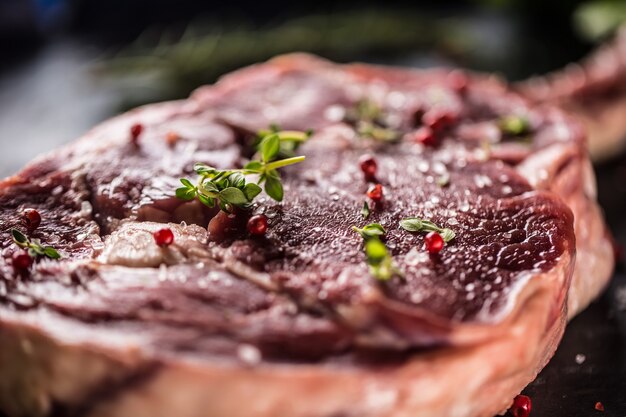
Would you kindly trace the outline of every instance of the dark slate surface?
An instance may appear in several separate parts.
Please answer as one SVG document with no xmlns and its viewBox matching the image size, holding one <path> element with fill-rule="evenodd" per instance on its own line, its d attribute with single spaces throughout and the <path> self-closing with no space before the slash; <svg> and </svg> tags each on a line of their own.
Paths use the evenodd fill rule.
<svg viewBox="0 0 626 417">
<path fill-rule="evenodd" d="M 532 398 L 533 404 L 532 417 L 555 417 L 559 416 L 577 417 L 597 416 L 626 417 L 626 275 L 617 274 L 608 292 L 599 300 L 569 324 L 562 342 L 555 356 L 534 382 L 523 392 Z M 601 402 L 605 408 L 604 414 L 595 410 L 596 402 Z"/>
<path fill-rule="evenodd" d="M 597 415 L 616 417 L 626 417 L 626 273 L 622 262 L 618 267 L 610 286 L 603 296 L 569 324 L 562 342 L 554 358 L 538 377 L 524 392 L 533 398 L 533 417 L 585 417 Z M 599 189 L 599 199 L 606 213 L 607 220 L 614 234 L 619 246 L 626 246 L 626 156 L 596 167 Z M 596 402 L 601 402 L 605 408 L 604 414 L 595 410 Z M 584 362 L 577 364 L 577 354 L 584 356 Z M 579 356 L 579 362 L 583 359 Z"/>
</svg>

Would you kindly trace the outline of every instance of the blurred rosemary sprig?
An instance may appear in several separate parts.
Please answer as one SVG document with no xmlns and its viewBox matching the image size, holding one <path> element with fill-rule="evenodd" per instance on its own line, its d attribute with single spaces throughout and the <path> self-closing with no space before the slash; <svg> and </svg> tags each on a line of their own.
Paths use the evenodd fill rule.
<svg viewBox="0 0 626 417">
<path fill-rule="evenodd" d="M 181 36 L 175 37 L 171 31 L 161 32 L 158 41 L 148 41 L 149 33 L 114 56 L 100 62 L 96 68 L 97 74 L 114 79 L 124 87 L 123 91 L 131 101 L 129 106 L 151 101 L 183 97 L 200 85 L 213 82 L 221 75 L 240 67 L 268 59 L 276 55 L 296 51 L 312 52 L 336 60 L 350 60 L 369 54 L 381 55 L 427 47 L 457 52 L 471 43 L 466 33 L 452 20 L 435 19 L 415 12 L 367 10 L 362 11 L 312 16 L 289 20 L 281 24 L 260 28 L 241 26 L 235 29 L 206 24 L 194 23 L 189 25 Z"/>
</svg>

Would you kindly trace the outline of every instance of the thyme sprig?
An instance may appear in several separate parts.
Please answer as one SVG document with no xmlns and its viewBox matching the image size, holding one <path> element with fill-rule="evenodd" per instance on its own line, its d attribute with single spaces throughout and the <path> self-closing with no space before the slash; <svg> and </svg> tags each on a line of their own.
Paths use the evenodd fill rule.
<svg viewBox="0 0 626 417">
<path fill-rule="evenodd" d="M 360 136 L 383 142 L 394 142 L 400 139 L 400 132 L 389 127 L 385 119 L 386 116 L 382 108 L 372 100 L 368 99 L 360 99 L 354 106 L 346 112 L 345 120 L 354 125 L 357 132 Z"/>
<path fill-rule="evenodd" d="M 352 228 L 355 232 L 359 233 L 363 239 L 367 240 L 367 239 L 379 237 L 385 235 L 385 230 L 382 225 L 376 223 L 372 223 L 360 228 L 353 226 Z"/>
<path fill-rule="evenodd" d="M 53 259 L 58 259 L 62 257 L 57 251 L 57 250 L 50 246 L 43 246 L 39 239 L 30 239 L 20 231 L 16 229 L 11 229 L 11 233 L 14 241 L 18 246 L 22 248 L 27 249 L 29 255 L 33 258 L 40 256 L 44 256 Z"/>
<path fill-rule="evenodd" d="M 367 201 L 364 201 L 363 206 L 361 210 L 361 214 L 363 217 L 363 219 L 367 219 L 370 215 L 371 211 Z"/>
<path fill-rule="evenodd" d="M 455 232 L 448 228 L 442 228 L 438 226 L 434 223 L 428 220 L 415 217 L 409 217 L 411 218 L 406 218 L 400 221 L 400 227 L 410 232 L 429 232 L 433 231 L 439 233 L 443 237 L 444 242 L 448 243 L 455 238 Z"/>
<path fill-rule="evenodd" d="M 404 276 L 403 272 L 395 266 L 392 256 L 384 243 L 380 239 L 385 233 L 383 226 L 377 223 L 372 223 L 360 228 L 353 226 L 352 228 L 355 232 L 359 233 L 363 239 L 365 244 L 364 247 L 370 274 L 375 278 L 381 281 L 387 281 L 394 276 Z"/>
<path fill-rule="evenodd" d="M 282 159 L 277 159 L 281 153 L 294 152 L 301 143 L 308 139 L 310 132 L 303 132 L 270 130 L 260 133 L 261 139 L 257 145 L 258 155 L 259 160 L 253 160 L 247 163 L 243 169 L 220 170 L 202 163 L 195 163 L 194 170 L 200 177 L 195 185 L 189 180 L 184 178 L 179 180 L 184 185 L 176 190 L 177 198 L 188 201 L 196 198 L 209 207 L 219 206 L 224 212 L 231 212 L 233 206 L 246 209 L 250 207 L 255 197 L 262 192 L 261 184 L 269 197 L 277 201 L 282 201 L 285 194 L 278 169 L 304 161 L 306 156 L 293 156 Z M 254 175 L 258 177 L 256 184 L 246 180 L 247 175 Z"/>
<path fill-rule="evenodd" d="M 502 117 L 498 121 L 498 125 L 501 131 L 505 134 L 513 136 L 520 136 L 529 133 L 531 128 L 529 120 L 526 117 L 514 115 L 510 115 Z"/>
<path fill-rule="evenodd" d="M 269 129 L 259 131 L 258 134 L 256 144 L 257 150 L 263 141 L 267 141 L 270 136 L 275 135 L 278 137 L 279 145 L 279 150 L 275 158 L 290 158 L 296 156 L 296 152 L 300 146 L 309 139 L 313 132 L 312 130 L 302 131 L 287 130 L 283 131 L 276 125 L 271 125 Z M 259 159 L 257 154 L 257 159 Z"/>
</svg>

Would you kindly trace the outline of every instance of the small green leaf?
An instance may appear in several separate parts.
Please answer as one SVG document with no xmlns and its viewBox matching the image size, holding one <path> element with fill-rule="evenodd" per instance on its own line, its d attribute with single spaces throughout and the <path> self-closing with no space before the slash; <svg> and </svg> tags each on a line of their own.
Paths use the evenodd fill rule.
<svg viewBox="0 0 626 417">
<path fill-rule="evenodd" d="M 223 178 L 213 180 L 213 182 L 211 182 L 207 183 L 207 187 L 209 183 L 210 184 L 217 188 L 215 189 L 218 190 L 222 190 L 229 187 L 229 183 L 228 178 L 223 177 Z"/>
<path fill-rule="evenodd" d="M 449 185 L 450 181 L 450 176 L 449 174 L 445 174 L 437 178 L 436 183 L 439 187 L 445 187 Z"/>
<path fill-rule="evenodd" d="M 36 255 L 41 256 L 45 255 L 45 253 L 44 249 L 40 244 L 39 242 L 35 243 L 31 243 L 30 247 L 29 245 L 29 250 L 32 250 Z"/>
<path fill-rule="evenodd" d="M 201 203 L 211 208 L 215 206 L 215 199 L 211 197 L 206 196 L 202 194 L 197 194 L 198 198 Z"/>
<path fill-rule="evenodd" d="M 11 229 L 11 232 L 13 239 L 17 245 L 22 247 L 26 246 L 29 242 L 28 238 L 21 232 L 19 230 L 15 229 Z"/>
<path fill-rule="evenodd" d="M 299 131 L 279 131 L 281 132 L 276 132 L 281 142 L 298 142 L 298 143 L 307 141 L 310 136 L 307 132 Z"/>
<path fill-rule="evenodd" d="M 216 172 L 215 168 L 209 166 L 203 163 L 196 163 L 194 166 L 194 170 L 197 174 L 202 175 L 207 175 L 212 174 Z"/>
<path fill-rule="evenodd" d="M 196 195 L 196 189 L 194 188 L 181 187 L 181 188 L 176 189 L 176 197 L 183 200 L 188 201 L 194 199 Z"/>
<path fill-rule="evenodd" d="M 524 117 L 514 115 L 510 115 L 501 118 L 498 124 L 503 133 L 515 136 L 522 135 L 529 132 L 530 128 L 530 124 L 528 120 Z"/>
<path fill-rule="evenodd" d="M 407 218 L 400 221 L 400 226 L 404 229 L 411 232 L 428 232 L 433 231 L 441 233 L 443 232 L 443 229 L 431 221 L 425 219 L 415 218 Z"/>
<path fill-rule="evenodd" d="M 384 261 L 377 265 L 370 265 L 370 273 L 372 276 L 380 281 L 387 281 L 391 279 L 397 269 L 393 267 L 391 258 L 385 258 Z"/>
<path fill-rule="evenodd" d="M 281 179 L 281 176 L 277 169 L 268 169 L 268 166 L 266 166 L 264 175 L 267 177 L 270 177 L 279 180 Z M 276 161 L 276 163 L 281 162 L 283 161 Z"/>
<path fill-rule="evenodd" d="M 211 181 L 215 182 L 219 180 L 223 180 L 227 177 L 233 172 L 231 171 L 219 171 L 215 170 L 212 174 L 212 176 Z"/>
<path fill-rule="evenodd" d="M 378 141 L 385 142 L 392 142 L 398 140 L 400 137 L 400 133 L 392 129 L 387 128 L 379 127 L 372 123 L 367 121 L 360 121 L 357 125 L 357 131 L 359 135 L 366 138 L 370 138 Z"/>
<path fill-rule="evenodd" d="M 368 99 L 361 99 L 356 105 L 356 110 L 357 114 L 360 119 L 370 120 L 374 120 L 378 118 L 382 115 L 382 111 L 380 107 L 377 103 L 372 100 Z"/>
<path fill-rule="evenodd" d="M 371 235 L 375 235 L 379 236 L 384 234 L 385 230 L 382 225 L 381 225 L 377 223 L 372 223 L 365 226 L 364 229 L 367 233 Z"/>
<path fill-rule="evenodd" d="M 185 178 L 181 178 L 180 181 L 186 188 L 195 188 L 191 181 Z"/>
<path fill-rule="evenodd" d="M 364 219 L 366 219 L 369 217 L 370 213 L 370 209 L 368 204 L 367 201 L 365 201 L 361 210 L 361 213 Z"/>
<path fill-rule="evenodd" d="M 278 155 L 281 158 L 291 158 L 296 156 L 295 152 L 299 146 L 301 142 L 283 142 L 281 141 L 280 151 Z"/>
<path fill-rule="evenodd" d="M 417 218 L 407 218 L 400 221 L 400 226 L 404 229 L 410 232 L 419 232 L 423 230 L 423 223 L 421 219 Z"/>
<path fill-rule="evenodd" d="M 227 203 L 237 206 L 243 205 L 249 202 L 242 190 L 234 187 L 229 187 L 219 192 L 219 196 L 221 201 Z"/>
<path fill-rule="evenodd" d="M 375 237 L 366 241 L 365 250 L 369 267 L 370 274 L 375 278 L 382 281 L 386 281 L 390 279 L 395 275 L 403 276 L 403 273 L 398 268 L 394 266 L 392 257 L 385 245 L 381 242 L 379 238 Z"/>
<path fill-rule="evenodd" d="M 246 170 L 257 172 L 261 172 L 263 165 L 260 161 L 249 161 L 244 167 L 245 171 Z"/>
<path fill-rule="evenodd" d="M 361 235 L 363 239 L 368 240 L 368 239 L 381 236 L 385 234 L 385 230 L 382 225 L 376 223 L 372 223 L 367 225 L 362 228 L 358 228 L 353 225 L 353 230 Z"/>
<path fill-rule="evenodd" d="M 218 189 L 216 184 L 212 182 L 207 180 L 208 181 L 203 181 L 200 185 L 199 189 L 201 192 L 197 194 L 214 194 L 219 193 L 220 190 Z"/>
<path fill-rule="evenodd" d="M 278 153 L 280 149 L 280 140 L 278 134 L 272 134 L 266 137 L 261 141 L 260 147 L 262 158 L 265 163 L 270 162 Z"/>
<path fill-rule="evenodd" d="M 380 141 L 387 142 L 396 141 L 399 137 L 399 133 L 391 129 L 385 128 L 375 128 L 371 130 L 371 138 Z"/>
<path fill-rule="evenodd" d="M 441 228 L 431 221 L 423 219 L 422 220 L 422 226 L 423 230 L 428 231 L 435 231 L 439 232 L 442 231 L 442 228 Z"/>
<path fill-rule="evenodd" d="M 266 176 L 265 181 L 264 189 L 268 196 L 277 201 L 282 201 L 284 194 L 283 186 L 280 180 L 272 176 Z"/>
<path fill-rule="evenodd" d="M 253 183 L 247 183 L 243 189 L 243 191 L 245 195 L 249 202 L 250 202 L 263 190 L 259 186 Z"/>
<path fill-rule="evenodd" d="M 365 251 L 367 257 L 370 264 L 379 264 L 384 258 L 388 256 L 388 252 L 386 247 L 380 240 L 376 238 L 377 239 L 371 239 L 366 242 Z"/>
<path fill-rule="evenodd" d="M 238 188 L 243 188 L 245 184 L 245 178 L 243 174 L 239 172 L 233 172 L 228 178 L 228 180 L 231 186 Z"/>
<path fill-rule="evenodd" d="M 404 229 L 411 232 L 417 232 L 432 231 L 441 232 L 442 230 L 441 228 L 429 220 L 417 218 L 407 218 L 400 221 L 400 226 Z"/>
<path fill-rule="evenodd" d="M 443 237 L 444 242 L 448 243 L 449 242 L 455 238 L 455 232 L 452 230 L 448 228 L 444 228 L 441 233 L 442 239 Z"/>
<path fill-rule="evenodd" d="M 43 249 L 43 251 L 45 256 L 52 259 L 59 259 L 61 256 L 55 249 L 49 246 L 48 246 Z"/>
<path fill-rule="evenodd" d="M 455 238 L 455 232 L 448 228 L 442 228 L 432 222 L 428 220 L 416 218 L 407 218 L 400 221 L 400 226 L 404 229 L 410 232 L 429 232 L 433 231 L 441 234 L 443 241 L 447 243 Z"/>
</svg>

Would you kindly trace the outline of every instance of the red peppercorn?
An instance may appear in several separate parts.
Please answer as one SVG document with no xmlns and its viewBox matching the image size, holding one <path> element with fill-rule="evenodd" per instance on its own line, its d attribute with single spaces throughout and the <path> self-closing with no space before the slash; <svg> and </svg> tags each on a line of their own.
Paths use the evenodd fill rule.
<svg viewBox="0 0 626 417">
<path fill-rule="evenodd" d="M 250 218 L 247 223 L 247 229 L 249 233 L 253 235 L 260 236 L 265 234 L 268 228 L 268 220 L 266 216 L 262 214 L 258 214 L 260 215 L 255 215 Z"/>
<path fill-rule="evenodd" d="M 433 108 L 424 113 L 422 117 L 422 122 L 425 126 L 429 127 L 434 131 L 438 131 L 450 125 L 455 122 L 457 117 L 449 110 L 443 109 Z"/>
<path fill-rule="evenodd" d="M 174 235 L 170 228 L 165 228 L 153 233 L 153 236 L 157 245 L 163 247 L 171 245 L 174 241 Z"/>
<path fill-rule="evenodd" d="M 26 226 L 28 228 L 31 230 L 38 228 L 41 222 L 41 217 L 38 211 L 34 209 L 25 209 L 23 212 L 23 219 Z"/>
<path fill-rule="evenodd" d="M 12 264 L 15 269 L 20 271 L 24 271 L 30 268 L 32 264 L 33 260 L 31 256 L 25 251 L 21 251 L 13 253 L 12 258 Z"/>
<path fill-rule="evenodd" d="M 367 181 L 375 178 L 377 170 L 377 163 L 375 159 L 370 155 L 363 155 L 359 161 L 360 167 Z"/>
<path fill-rule="evenodd" d="M 443 249 L 444 245 L 444 241 L 442 237 L 439 233 L 432 231 L 427 234 L 425 238 L 425 246 L 427 251 L 431 254 L 437 254 Z"/>
<path fill-rule="evenodd" d="M 604 412 L 605 410 L 604 405 L 600 402 L 596 402 L 595 407 L 596 410 L 599 411 Z"/>
<path fill-rule="evenodd" d="M 515 417 L 529 417 L 531 410 L 531 400 L 528 396 L 522 395 L 517 395 L 514 400 L 510 410 L 511 414 Z"/>
<path fill-rule="evenodd" d="M 143 125 L 139 123 L 133 124 L 130 129 L 131 139 L 131 140 L 134 145 L 138 145 L 138 140 L 144 129 Z"/>
<path fill-rule="evenodd" d="M 432 129 L 428 127 L 421 127 L 415 132 L 414 136 L 414 140 L 419 143 L 423 144 L 425 146 L 435 146 L 437 142 L 436 136 Z"/>
<path fill-rule="evenodd" d="M 381 184 L 376 184 L 368 190 L 366 194 L 371 200 L 375 202 L 379 202 L 382 200 L 383 196 L 383 188 Z"/>
<path fill-rule="evenodd" d="M 176 144 L 180 139 L 180 135 L 179 135 L 175 132 L 171 131 L 166 134 L 166 143 L 171 147 L 175 146 Z"/>
</svg>

